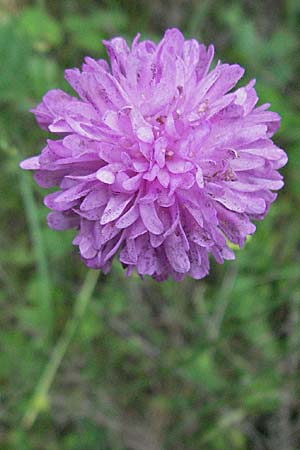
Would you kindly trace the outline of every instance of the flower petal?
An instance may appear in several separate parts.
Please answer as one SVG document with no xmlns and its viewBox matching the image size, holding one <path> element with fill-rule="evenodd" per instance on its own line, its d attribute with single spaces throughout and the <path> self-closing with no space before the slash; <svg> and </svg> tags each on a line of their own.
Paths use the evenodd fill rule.
<svg viewBox="0 0 300 450">
<path fill-rule="evenodd" d="M 140 203 L 139 206 L 141 217 L 145 226 L 147 230 L 154 234 L 158 235 L 162 233 L 163 233 L 164 229 L 163 224 L 159 218 L 154 204 L 152 203 Z"/>
</svg>

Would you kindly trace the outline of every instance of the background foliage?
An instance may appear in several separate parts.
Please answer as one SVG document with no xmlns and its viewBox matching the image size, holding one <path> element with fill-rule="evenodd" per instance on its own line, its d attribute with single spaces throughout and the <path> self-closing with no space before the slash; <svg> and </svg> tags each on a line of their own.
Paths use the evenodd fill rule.
<svg viewBox="0 0 300 450">
<path fill-rule="evenodd" d="M 98 1 L 94 0 L 40 1 L 2 0 L 0 4 L 0 103 L 1 199 L 0 306 L 0 448 L 4 450 L 203 450 L 300 450 L 300 284 L 299 181 L 300 97 L 299 93 L 300 51 L 300 2 L 296 0 L 259 1 L 191 0 Z M 213 262 L 210 276 L 201 282 L 186 280 L 179 285 L 171 281 L 159 284 L 147 279 L 143 282 L 136 277 L 126 280 L 119 264 L 106 277 L 87 271 L 71 244 L 73 232 L 58 233 L 47 229 L 41 192 L 29 175 L 18 170 L 18 163 L 23 157 L 40 152 L 45 138 L 28 111 L 49 88 L 68 88 L 63 79 L 63 69 L 81 65 L 83 56 L 106 57 L 100 40 L 120 33 L 130 39 L 140 30 L 143 37 L 160 38 L 165 28 L 179 25 L 185 34 L 216 45 L 217 56 L 229 62 L 238 62 L 246 68 L 246 78 L 256 77 L 261 102 L 269 101 L 282 117 L 282 126 L 275 139 L 289 154 L 289 164 L 284 170 L 286 185 L 267 217 L 243 251 L 237 253 L 236 261 L 217 267 Z"/>
</svg>

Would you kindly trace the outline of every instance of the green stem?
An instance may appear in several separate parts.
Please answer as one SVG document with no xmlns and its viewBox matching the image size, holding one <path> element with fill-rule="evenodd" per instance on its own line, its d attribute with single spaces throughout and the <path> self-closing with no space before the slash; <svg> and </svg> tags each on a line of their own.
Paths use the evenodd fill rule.
<svg viewBox="0 0 300 450">
<path fill-rule="evenodd" d="M 55 377 L 57 371 L 70 344 L 78 328 L 83 317 L 96 285 L 99 275 L 99 271 L 89 271 L 82 286 L 81 290 L 76 298 L 73 310 L 73 314 L 67 322 L 62 334 L 59 339 L 45 368 L 38 382 L 30 403 L 29 407 L 25 413 L 22 420 L 22 425 L 27 429 L 32 427 L 39 413 L 48 403 L 48 393 Z"/>
</svg>

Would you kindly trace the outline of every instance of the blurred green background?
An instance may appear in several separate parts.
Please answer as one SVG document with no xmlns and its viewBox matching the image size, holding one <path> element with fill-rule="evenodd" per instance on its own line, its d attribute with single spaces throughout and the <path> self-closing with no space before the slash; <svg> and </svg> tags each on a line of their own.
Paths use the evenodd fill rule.
<svg viewBox="0 0 300 450">
<path fill-rule="evenodd" d="M 104 1 L 89 0 L 40 1 L 0 0 L 0 134 L 1 170 L 0 333 L 0 450 L 300 450 L 300 204 L 299 200 L 300 164 L 299 144 L 300 140 L 300 4 L 299 0 L 255 1 L 198 0 Z M 218 58 L 228 62 L 238 62 L 246 68 L 246 79 L 256 78 L 261 102 L 268 102 L 282 115 L 282 126 L 274 141 L 288 152 L 289 164 L 283 171 L 287 183 L 266 219 L 258 225 L 256 233 L 234 261 L 219 267 L 214 262 L 209 277 L 197 282 L 188 279 L 178 284 L 171 281 L 159 284 L 149 279 L 142 281 L 136 277 L 126 279 L 118 262 L 108 276 L 87 271 L 71 242 L 74 232 L 55 232 L 48 229 L 42 191 L 33 182 L 32 175 L 21 171 L 17 165 L 23 157 L 41 152 L 46 135 L 38 127 L 28 109 L 34 106 L 48 89 L 67 86 L 63 79 L 64 68 L 79 66 L 84 56 L 106 57 L 100 40 L 121 34 L 130 40 L 138 31 L 145 37 L 160 39 L 164 30 L 171 26 L 179 26 L 188 38 L 193 36 L 207 44 L 214 42 Z"/>
</svg>

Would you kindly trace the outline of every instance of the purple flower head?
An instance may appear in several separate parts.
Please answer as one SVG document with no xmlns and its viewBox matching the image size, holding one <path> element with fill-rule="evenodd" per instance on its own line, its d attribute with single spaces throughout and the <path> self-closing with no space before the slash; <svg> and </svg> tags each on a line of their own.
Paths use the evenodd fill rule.
<svg viewBox="0 0 300 450">
<path fill-rule="evenodd" d="M 280 189 L 283 185 L 282 176 L 276 171 L 287 163 L 287 155 L 272 142 L 271 138 L 281 122 L 278 114 L 268 110 L 269 104 L 255 107 L 258 99 L 254 86 L 254 80 L 245 86 L 231 91 L 245 72 L 240 66 L 218 63 L 214 69 L 209 70 L 215 52 L 213 46 L 206 47 L 193 39 L 186 41 L 179 30 L 167 30 L 159 45 L 148 40 L 140 42 L 137 35 L 129 49 L 125 39 L 118 37 L 104 43 L 110 59 L 110 65 L 105 61 L 86 58 L 81 71 L 77 69 L 66 70 L 65 78 L 80 97 L 73 97 L 60 90 L 50 90 L 33 112 L 41 128 L 60 135 L 60 139 L 49 140 L 39 156 L 32 157 L 20 163 L 23 169 L 35 170 L 35 179 L 40 186 L 47 188 L 58 186 L 59 190 L 44 197 L 46 206 L 53 210 L 48 216 L 48 225 L 55 230 L 74 228 L 80 230 L 73 242 L 79 246 L 80 254 L 87 266 L 108 272 L 113 258 L 116 253 L 129 274 L 135 269 L 139 275 L 149 275 L 158 280 L 164 280 L 171 276 L 176 280 L 182 280 L 186 274 L 198 280 L 209 273 L 209 254 L 213 255 L 218 263 L 234 258 L 234 253 L 228 245 L 229 241 L 242 247 L 247 236 L 256 230 L 251 220 L 261 220 L 277 196 L 272 191 Z"/>
</svg>

